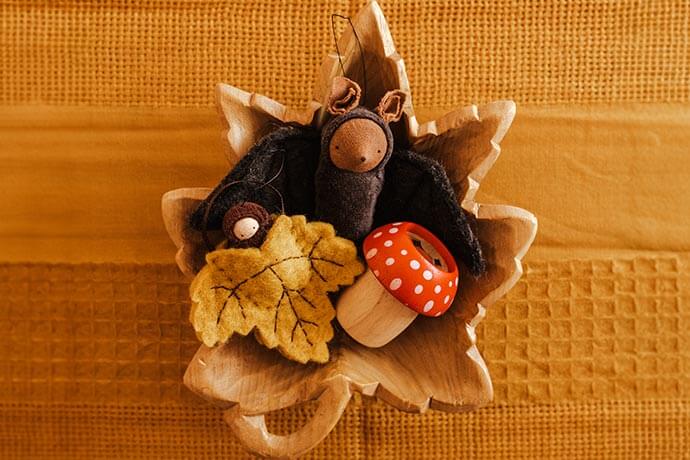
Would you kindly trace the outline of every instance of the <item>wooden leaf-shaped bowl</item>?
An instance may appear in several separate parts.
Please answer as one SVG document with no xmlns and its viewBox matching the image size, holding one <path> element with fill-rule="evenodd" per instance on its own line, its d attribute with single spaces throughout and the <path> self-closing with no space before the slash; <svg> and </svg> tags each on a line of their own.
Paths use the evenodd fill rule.
<svg viewBox="0 0 690 460">
<path fill-rule="evenodd" d="M 500 154 L 499 143 L 513 120 L 516 106 L 509 101 L 462 108 L 435 120 L 419 125 L 408 97 L 403 118 L 394 129 L 396 140 L 436 159 L 445 167 L 463 207 L 477 217 L 477 232 L 488 263 L 488 274 L 477 280 L 466 274 L 451 309 L 441 318 L 418 317 L 406 331 L 384 347 L 373 349 L 364 347 L 343 334 L 331 343 L 332 360 L 324 365 L 294 363 L 260 345 L 251 337 L 235 337 L 225 345 L 212 348 L 201 346 L 188 368 L 184 378 L 185 384 L 196 393 L 226 410 L 225 418 L 239 440 L 253 453 L 274 457 L 294 457 L 311 449 L 328 434 L 338 421 L 354 391 L 379 398 L 402 411 L 422 412 L 429 408 L 447 411 L 469 411 L 491 401 L 493 392 L 487 368 L 475 345 L 475 327 L 483 317 L 486 309 L 509 290 L 522 275 L 521 260 L 535 237 L 537 226 L 536 218 L 525 210 L 510 206 L 477 204 L 474 199 L 478 186 Z M 225 85 L 219 87 L 219 107 L 227 123 L 227 135 L 230 147 L 228 158 L 232 166 L 256 142 L 271 121 L 294 121 L 321 126 L 327 118 L 322 105 L 331 81 L 341 70 L 337 55 L 329 55 L 324 61 L 312 101 L 303 112 L 292 111 L 268 98 Z M 373 1 L 352 19 L 366 56 L 367 84 L 366 106 L 373 107 L 385 91 L 398 88 L 410 92 L 403 61 L 395 50 L 386 21 L 378 5 Z M 187 218 L 196 205 L 209 194 L 208 188 L 176 189 L 164 195 L 162 206 L 166 227 L 179 250 L 176 259 L 183 273 L 193 276 L 202 266 L 206 250 L 198 233 L 188 227 Z M 290 435 L 274 435 L 266 428 L 264 414 L 309 401 L 318 399 L 318 409 L 306 425 Z M 346 75 L 363 86 L 359 49 L 352 31 L 347 30 L 338 42 Z"/>
</svg>

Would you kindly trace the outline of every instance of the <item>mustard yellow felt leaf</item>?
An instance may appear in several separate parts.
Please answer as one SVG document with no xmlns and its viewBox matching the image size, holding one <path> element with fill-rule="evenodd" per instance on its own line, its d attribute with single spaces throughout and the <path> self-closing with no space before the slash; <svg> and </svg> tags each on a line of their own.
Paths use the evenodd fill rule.
<svg viewBox="0 0 690 460">
<path fill-rule="evenodd" d="M 326 362 L 329 358 L 327 343 L 334 336 L 331 322 L 336 314 L 327 294 L 352 283 L 363 270 L 353 243 L 336 235 L 331 225 L 319 222 L 307 223 L 303 216 L 279 216 L 268 233 L 266 239 L 260 248 L 238 249 L 219 249 L 206 255 L 207 264 L 197 275 L 190 287 L 192 303 L 190 318 L 199 338 L 210 347 L 226 341 L 235 333 L 246 335 L 253 330 L 258 340 L 269 348 L 277 348 L 285 357 L 300 362 Z"/>
<path fill-rule="evenodd" d="M 329 355 L 327 344 L 333 337 L 331 322 L 335 316 L 335 312 L 326 293 L 310 285 L 299 291 L 285 291 L 283 296 L 275 312 L 276 320 L 273 324 L 267 323 L 257 324 L 256 334 L 258 341 L 270 348 L 277 347 L 283 355 L 293 360 L 304 362 L 308 360 L 322 363 L 328 361 Z M 303 352 L 308 351 L 308 358 Z"/>
<path fill-rule="evenodd" d="M 308 254 L 312 272 L 312 278 L 310 282 L 316 287 L 327 292 L 337 291 L 340 287 L 352 284 L 354 280 L 363 270 L 361 264 L 350 263 L 357 258 L 357 251 L 355 246 L 347 239 L 336 237 L 333 225 L 321 222 L 307 223 L 304 216 L 295 216 L 293 220 L 293 227 L 298 236 L 298 240 L 302 245 L 303 254 Z"/>
</svg>

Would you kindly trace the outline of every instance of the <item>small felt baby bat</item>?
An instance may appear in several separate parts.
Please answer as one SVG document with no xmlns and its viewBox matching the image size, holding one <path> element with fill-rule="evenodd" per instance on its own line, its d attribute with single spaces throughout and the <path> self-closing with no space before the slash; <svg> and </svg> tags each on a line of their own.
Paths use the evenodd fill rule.
<svg viewBox="0 0 690 460">
<path fill-rule="evenodd" d="M 406 94 L 399 90 L 387 91 L 374 111 L 359 105 L 362 90 L 356 83 L 344 77 L 337 77 L 333 83 L 326 108 L 333 116 L 320 132 L 312 127 L 285 124 L 261 139 L 223 180 L 191 216 L 191 225 L 196 228 L 220 229 L 225 211 L 238 203 L 249 201 L 260 204 L 269 211 L 283 211 L 289 215 L 302 214 L 313 220 L 319 220 L 331 223 L 339 235 L 359 243 L 375 227 L 397 221 L 410 221 L 427 228 L 445 244 L 457 259 L 461 260 L 474 276 L 485 273 L 486 267 L 479 242 L 470 225 L 471 215 L 462 209 L 443 167 L 435 160 L 403 148 L 396 148 L 389 124 L 401 119 Z"/>
<path fill-rule="evenodd" d="M 273 220 L 267 211 L 260 205 L 250 202 L 242 202 L 230 208 L 225 214 L 222 225 L 222 229 L 227 239 L 227 247 L 239 248 L 260 247 L 264 240 L 273 222 Z"/>
</svg>

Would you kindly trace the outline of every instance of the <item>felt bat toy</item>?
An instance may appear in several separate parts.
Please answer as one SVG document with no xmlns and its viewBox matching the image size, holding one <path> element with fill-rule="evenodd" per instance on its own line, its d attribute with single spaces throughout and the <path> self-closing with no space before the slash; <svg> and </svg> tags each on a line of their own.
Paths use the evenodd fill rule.
<svg viewBox="0 0 690 460">
<path fill-rule="evenodd" d="M 191 217 L 191 225 L 199 230 L 206 224 L 209 229 L 220 229 L 225 211 L 237 204 L 246 201 L 257 202 L 270 211 L 282 208 L 281 195 L 286 214 L 302 214 L 311 219 L 332 223 L 339 235 L 359 243 L 374 228 L 394 221 L 410 221 L 427 228 L 447 246 L 455 258 L 462 261 L 474 276 L 485 273 L 486 267 L 479 242 L 470 225 L 471 216 L 462 209 L 443 167 L 436 161 L 409 150 L 395 147 L 390 125 L 401 118 L 406 95 L 400 90 L 389 91 L 382 98 L 374 111 L 360 105 L 361 90 L 358 84 L 344 77 L 337 77 L 333 83 L 327 105 L 328 110 L 333 116 L 320 132 L 312 127 L 285 125 L 262 138 L 221 182 L 208 199 L 201 203 Z"/>
</svg>

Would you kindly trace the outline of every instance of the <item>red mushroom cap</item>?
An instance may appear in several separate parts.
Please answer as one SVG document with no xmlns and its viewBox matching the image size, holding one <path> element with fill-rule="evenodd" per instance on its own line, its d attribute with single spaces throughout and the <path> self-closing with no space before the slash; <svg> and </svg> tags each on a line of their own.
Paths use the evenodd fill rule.
<svg viewBox="0 0 690 460">
<path fill-rule="evenodd" d="M 368 266 L 380 283 L 399 301 L 418 313 L 427 316 L 440 316 L 449 308 L 457 292 L 458 280 L 458 267 L 450 252 L 440 240 L 422 226 L 408 222 L 400 222 L 385 225 L 374 230 L 364 239 L 363 250 Z M 415 245 L 413 235 L 417 236 L 433 247 L 443 260 L 435 264 L 426 253 Z M 443 263 L 447 268 L 443 268 Z"/>
</svg>

